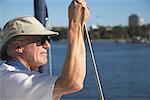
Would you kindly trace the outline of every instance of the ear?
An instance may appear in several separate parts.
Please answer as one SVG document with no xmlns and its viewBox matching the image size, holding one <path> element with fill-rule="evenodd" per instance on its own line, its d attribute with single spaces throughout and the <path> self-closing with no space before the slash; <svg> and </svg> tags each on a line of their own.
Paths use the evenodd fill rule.
<svg viewBox="0 0 150 100">
<path fill-rule="evenodd" d="M 21 54 L 24 52 L 24 47 L 20 45 L 22 44 L 20 42 L 16 42 L 14 46 L 15 46 L 16 53 L 17 52 Z"/>
<path fill-rule="evenodd" d="M 17 46 L 16 51 L 21 54 L 24 52 L 24 48 L 22 47 L 18 47 Z"/>
</svg>

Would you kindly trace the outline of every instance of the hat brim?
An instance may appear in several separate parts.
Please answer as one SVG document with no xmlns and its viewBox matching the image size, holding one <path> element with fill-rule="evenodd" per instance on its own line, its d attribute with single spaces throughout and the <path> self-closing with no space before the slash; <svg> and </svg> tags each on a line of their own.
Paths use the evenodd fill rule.
<svg viewBox="0 0 150 100">
<path fill-rule="evenodd" d="M 0 59 L 5 60 L 6 60 L 7 56 L 6 51 L 5 50 L 11 40 L 18 36 L 49 36 L 54 37 L 60 34 L 57 32 L 52 31 L 48 30 L 42 30 L 41 32 L 37 31 L 39 32 L 32 32 L 19 34 L 15 34 L 10 37 L 6 39 L 5 38 L 5 42 L 4 40 L 1 48 L 0 51 Z"/>
</svg>

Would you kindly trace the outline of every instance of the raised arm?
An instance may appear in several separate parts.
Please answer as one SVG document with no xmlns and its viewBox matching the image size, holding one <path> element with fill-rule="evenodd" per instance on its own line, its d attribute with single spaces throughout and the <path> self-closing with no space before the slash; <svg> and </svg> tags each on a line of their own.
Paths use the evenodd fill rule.
<svg viewBox="0 0 150 100">
<path fill-rule="evenodd" d="M 55 100 L 58 97 L 63 95 L 66 94 L 81 90 L 83 88 L 83 84 L 86 72 L 86 53 L 84 41 L 84 33 L 82 33 L 82 25 L 87 19 L 89 15 L 89 13 L 88 9 L 84 0 L 73 0 L 70 5 L 68 11 L 68 15 L 69 19 L 67 37 L 68 37 L 68 41 L 67 52 L 61 75 L 60 76 L 57 80 L 55 85 L 53 95 Z"/>
</svg>

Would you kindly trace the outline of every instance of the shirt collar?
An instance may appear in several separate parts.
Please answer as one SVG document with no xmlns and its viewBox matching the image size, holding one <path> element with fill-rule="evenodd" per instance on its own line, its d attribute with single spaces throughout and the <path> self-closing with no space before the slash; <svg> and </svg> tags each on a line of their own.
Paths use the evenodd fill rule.
<svg viewBox="0 0 150 100">
<path fill-rule="evenodd" d="M 14 58 L 9 58 L 6 62 L 6 64 L 13 66 L 17 71 L 30 71 L 30 69 L 29 69 L 18 60 Z"/>
</svg>

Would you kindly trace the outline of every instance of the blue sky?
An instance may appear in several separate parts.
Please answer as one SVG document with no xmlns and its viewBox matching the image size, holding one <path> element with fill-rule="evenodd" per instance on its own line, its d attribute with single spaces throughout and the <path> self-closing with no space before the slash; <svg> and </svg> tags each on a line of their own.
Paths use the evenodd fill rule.
<svg viewBox="0 0 150 100">
<path fill-rule="evenodd" d="M 128 25 L 128 17 L 132 14 L 136 14 L 143 18 L 144 18 L 145 25 L 146 24 L 150 23 L 150 10 L 149 12 L 150 6 L 150 0 L 87 0 L 87 3 L 90 10 L 90 17 L 87 23 L 88 23 L 88 26 L 90 26 L 95 23 L 100 25 L 107 26 L 121 25 L 124 26 Z M 33 15 L 34 15 L 33 4 L 33 0 L 0 0 L 0 27 L 1 27 L 10 19 L 16 16 Z M 53 26 L 67 26 L 67 10 L 71 0 L 46 0 L 47 5 L 49 14 L 50 22 Z"/>
</svg>

